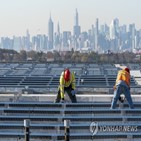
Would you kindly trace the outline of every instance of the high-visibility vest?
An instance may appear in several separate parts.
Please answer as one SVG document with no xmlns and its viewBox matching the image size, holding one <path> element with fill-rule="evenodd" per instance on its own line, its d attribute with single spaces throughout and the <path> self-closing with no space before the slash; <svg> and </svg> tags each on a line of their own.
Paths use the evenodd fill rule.
<svg viewBox="0 0 141 141">
<path fill-rule="evenodd" d="M 65 81 L 64 76 L 64 70 L 61 74 L 60 79 L 60 84 L 59 89 L 60 87 L 61 98 L 64 98 L 64 87 L 69 87 L 71 84 L 72 89 L 75 89 L 75 76 L 73 72 L 70 73 L 70 80 L 69 81 Z"/>
<path fill-rule="evenodd" d="M 128 72 L 124 70 L 120 70 L 118 73 L 116 81 L 116 82 L 115 86 L 119 81 L 120 80 L 124 81 L 130 88 L 130 73 L 128 73 Z"/>
</svg>

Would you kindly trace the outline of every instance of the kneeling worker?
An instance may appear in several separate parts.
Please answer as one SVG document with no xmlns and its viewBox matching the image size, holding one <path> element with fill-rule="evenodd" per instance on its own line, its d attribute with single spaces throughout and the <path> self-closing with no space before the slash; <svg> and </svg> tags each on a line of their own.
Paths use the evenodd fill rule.
<svg viewBox="0 0 141 141">
<path fill-rule="evenodd" d="M 76 98 L 75 83 L 75 76 L 73 72 L 70 72 L 70 70 L 68 68 L 66 69 L 61 73 L 60 80 L 60 84 L 58 90 L 57 99 L 56 97 L 55 103 L 61 102 L 60 101 L 60 99 L 63 104 L 64 101 L 64 93 L 67 92 L 69 97 L 70 97 L 70 98 L 72 102 L 72 103 L 76 103 L 77 102 Z"/>
</svg>

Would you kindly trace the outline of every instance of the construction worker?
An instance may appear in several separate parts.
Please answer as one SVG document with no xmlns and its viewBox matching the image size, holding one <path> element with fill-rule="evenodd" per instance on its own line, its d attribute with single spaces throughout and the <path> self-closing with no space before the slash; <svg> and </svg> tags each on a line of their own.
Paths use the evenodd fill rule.
<svg viewBox="0 0 141 141">
<path fill-rule="evenodd" d="M 75 81 L 75 76 L 73 72 L 70 72 L 70 70 L 68 68 L 66 69 L 61 73 L 60 80 L 60 84 L 58 90 L 57 99 L 56 97 L 55 103 L 61 102 L 62 104 L 64 101 L 64 93 L 67 92 L 68 94 L 68 95 L 73 103 L 76 103 L 77 102 L 76 98 Z"/>
<path fill-rule="evenodd" d="M 129 68 L 126 67 L 125 69 L 119 71 L 117 77 L 116 82 L 114 86 L 114 95 L 111 105 L 111 109 L 115 109 L 117 101 L 121 99 L 120 95 L 123 94 L 125 95 L 125 97 L 127 100 L 130 108 L 132 109 L 134 108 L 131 96 L 130 89 L 130 72 Z"/>
</svg>

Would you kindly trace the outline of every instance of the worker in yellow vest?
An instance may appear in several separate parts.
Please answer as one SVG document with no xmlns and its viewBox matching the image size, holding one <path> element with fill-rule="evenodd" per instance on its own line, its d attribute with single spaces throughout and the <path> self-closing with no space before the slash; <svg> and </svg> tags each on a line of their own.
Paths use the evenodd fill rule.
<svg viewBox="0 0 141 141">
<path fill-rule="evenodd" d="M 75 93 L 76 95 L 75 82 L 76 84 L 75 77 L 75 76 L 73 72 L 71 72 L 68 68 L 66 69 L 61 73 L 60 80 L 60 85 L 59 85 L 57 97 L 55 101 L 56 103 L 61 102 L 63 103 L 64 101 L 64 93 L 67 92 L 69 97 L 70 97 L 70 98 L 72 102 L 72 103 L 76 103 L 77 101 Z"/>
<path fill-rule="evenodd" d="M 122 94 L 124 94 L 126 99 L 127 99 L 128 103 L 130 108 L 133 109 L 134 107 L 131 96 L 130 89 L 130 69 L 126 67 L 125 69 L 119 71 L 117 77 L 116 82 L 114 86 L 114 95 L 111 105 L 111 109 L 115 109 L 116 108 L 116 104 L 119 99 L 121 99 L 120 96 Z"/>
</svg>

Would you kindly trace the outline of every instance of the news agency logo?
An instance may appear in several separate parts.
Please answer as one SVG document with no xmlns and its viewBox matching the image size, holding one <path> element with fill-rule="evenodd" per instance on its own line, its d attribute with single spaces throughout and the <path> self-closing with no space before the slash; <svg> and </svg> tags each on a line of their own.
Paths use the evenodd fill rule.
<svg viewBox="0 0 141 141">
<path fill-rule="evenodd" d="M 106 132 L 123 132 L 121 133 L 125 132 L 128 132 L 133 133 L 138 132 L 138 129 L 139 127 L 135 125 L 127 125 L 129 124 L 123 125 L 99 125 L 98 122 L 92 122 L 90 125 L 90 132 L 91 132 L 93 136 L 97 134 L 99 132 L 103 133 L 102 132 L 108 133 Z"/>
<path fill-rule="evenodd" d="M 93 137 L 96 133 L 97 135 L 98 129 L 98 122 L 92 122 L 90 125 L 90 131 L 93 135 Z"/>
</svg>

